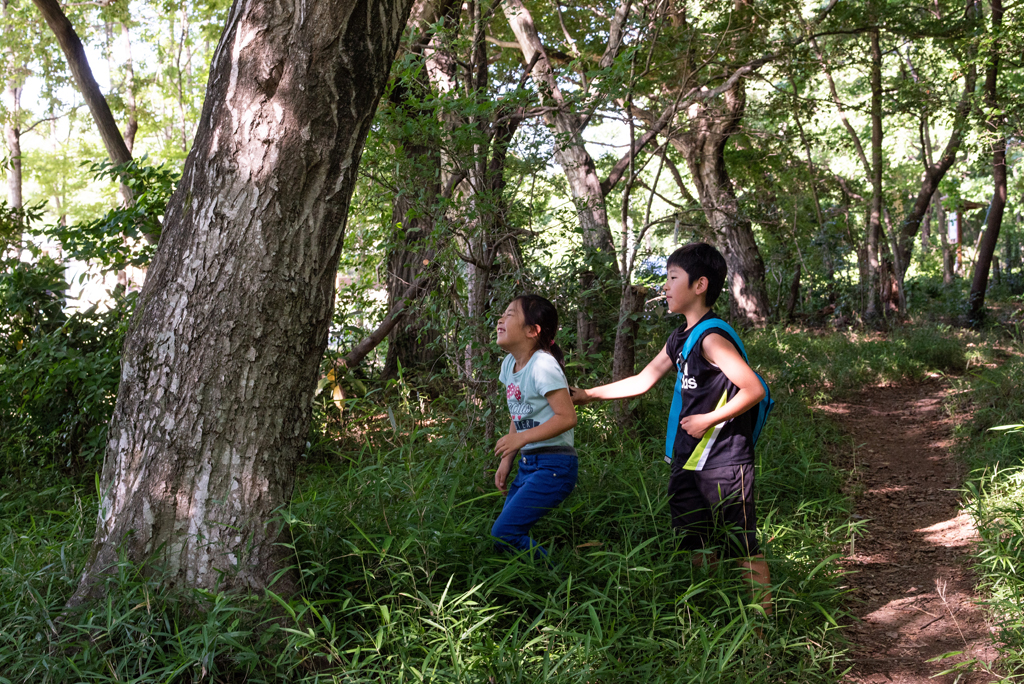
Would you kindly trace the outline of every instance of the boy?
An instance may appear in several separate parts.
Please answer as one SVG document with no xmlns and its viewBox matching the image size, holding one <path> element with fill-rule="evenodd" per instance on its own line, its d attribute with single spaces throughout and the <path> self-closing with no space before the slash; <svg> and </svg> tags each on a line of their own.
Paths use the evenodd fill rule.
<svg viewBox="0 0 1024 684">
<path fill-rule="evenodd" d="M 758 547 L 753 496 L 754 480 L 753 428 L 757 405 L 765 394 L 761 382 L 725 332 L 711 328 L 703 334 L 686 359 L 680 357 L 690 330 L 702 320 L 715 317 L 711 309 L 721 292 L 728 272 L 724 258 L 714 247 L 704 243 L 691 243 L 676 250 L 668 259 L 665 298 L 669 311 L 686 316 L 686 323 L 672 332 L 664 348 L 638 375 L 588 390 L 573 388 L 573 404 L 585 404 L 595 400 L 623 399 L 644 394 L 674 366 L 683 373 L 681 419 L 675 437 L 669 487 L 669 502 L 673 528 L 681 533 L 680 548 L 695 551 L 706 547 L 716 522 L 738 530 L 735 536 L 730 533 L 724 549 L 726 555 L 737 560 L 750 584 L 755 602 L 759 600 L 766 614 L 771 614 L 770 578 L 767 564 Z M 694 555 L 694 563 L 701 563 L 700 556 Z"/>
</svg>

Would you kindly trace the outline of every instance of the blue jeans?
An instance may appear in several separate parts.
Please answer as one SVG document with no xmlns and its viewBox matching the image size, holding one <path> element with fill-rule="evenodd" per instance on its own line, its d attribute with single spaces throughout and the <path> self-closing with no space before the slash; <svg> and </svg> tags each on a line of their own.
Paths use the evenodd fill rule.
<svg viewBox="0 0 1024 684">
<path fill-rule="evenodd" d="M 563 501 L 574 490 L 578 475 L 578 461 L 576 455 L 569 453 L 521 453 L 518 459 L 518 471 L 515 479 L 510 487 L 501 513 L 492 527 L 491 535 L 497 539 L 496 547 L 503 550 L 533 550 L 545 557 L 548 552 L 529 536 L 529 531 L 538 520 Z"/>
</svg>

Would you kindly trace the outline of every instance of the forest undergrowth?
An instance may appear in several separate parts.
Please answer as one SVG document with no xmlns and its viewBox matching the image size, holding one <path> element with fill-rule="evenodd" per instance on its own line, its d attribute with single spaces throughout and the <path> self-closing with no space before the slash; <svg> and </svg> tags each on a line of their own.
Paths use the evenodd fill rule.
<svg viewBox="0 0 1024 684">
<path fill-rule="evenodd" d="M 957 382 L 957 391 L 948 407 L 954 416 L 973 411 L 973 420 L 959 423 L 957 431 L 958 452 L 971 470 L 965 485 L 965 506 L 972 515 L 980 536 L 975 562 L 975 569 L 987 608 L 998 631 L 996 643 L 1000 651 L 1002 669 L 1015 681 L 1024 681 L 1024 424 L 1024 351 L 1018 339 L 1005 363 L 984 368 Z"/>
<path fill-rule="evenodd" d="M 282 542 L 293 562 L 276 589 L 257 595 L 169 592 L 125 564 L 110 576 L 106 603 L 69 613 L 63 607 L 76 584 L 96 515 L 95 488 L 57 480 L 40 489 L 4 488 L 0 501 L 0 682 L 228 682 L 290 681 L 313 682 L 670 682 L 835 682 L 846 668 L 838 627 L 844 590 L 837 560 L 859 531 L 842 490 L 845 475 L 832 466 L 833 456 L 852 445 L 806 406 L 867 383 L 917 379 L 933 373 L 960 373 L 983 360 L 986 348 L 975 335 L 931 326 L 889 334 L 813 333 L 779 327 L 748 335 L 748 350 L 773 387 L 778 405 L 758 446 L 760 534 L 772 572 L 776 613 L 766 618 L 727 563 L 701 570 L 673 548 L 664 493 L 668 467 L 660 458 L 669 387 L 637 403 L 637 427 L 622 431 L 608 409 L 584 409 L 575 439 L 581 455 L 580 482 L 568 500 L 535 528 L 536 536 L 552 549 L 555 567 L 495 553 L 488 530 L 502 503 L 494 488 L 492 448 L 460 397 L 408 402 L 410 387 L 395 386 L 346 403 L 344 431 L 328 403 L 291 506 L 281 513 L 291 532 Z M 994 579 L 988 582 L 998 600 L 1020 607 L 1021 590 Z M 1005 553 L 1021 547 L 1008 530 L 991 565 L 1007 576 Z M 993 515 L 1001 504 L 988 497 L 978 515 Z M 1021 443 L 1008 436 L 989 438 L 1007 450 Z M 993 475 L 978 488 L 1003 491 Z M 1011 482 L 1002 460 L 998 482 Z M 290 582 L 298 589 L 288 596 L 282 588 Z"/>
</svg>

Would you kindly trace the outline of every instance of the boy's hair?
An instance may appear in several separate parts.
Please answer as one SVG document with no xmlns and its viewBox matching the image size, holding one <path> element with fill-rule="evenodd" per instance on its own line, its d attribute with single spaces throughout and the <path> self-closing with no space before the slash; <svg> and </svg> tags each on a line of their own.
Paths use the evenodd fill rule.
<svg viewBox="0 0 1024 684">
<path fill-rule="evenodd" d="M 666 268 L 674 266 L 680 268 L 686 272 L 692 285 L 701 277 L 707 277 L 708 287 L 705 294 L 705 305 L 711 307 L 715 304 L 723 288 L 727 274 L 727 264 L 722 254 L 714 247 L 706 243 L 688 243 L 674 251 L 668 259 Z"/>
</svg>

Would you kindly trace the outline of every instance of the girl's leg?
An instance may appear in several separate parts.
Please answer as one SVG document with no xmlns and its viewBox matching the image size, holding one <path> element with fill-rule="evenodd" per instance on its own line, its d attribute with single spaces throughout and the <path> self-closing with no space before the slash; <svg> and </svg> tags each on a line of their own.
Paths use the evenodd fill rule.
<svg viewBox="0 0 1024 684">
<path fill-rule="evenodd" d="M 556 454 L 542 454 L 533 456 L 520 457 L 519 469 L 502 511 L 492 528 L 491 534 L 499 540 L 496 546 L 505 550 L 517 549 L 524 550 L 534 549 L 543 556 L 548 553 L 529 536 L 529 531 L 537 521 L 567 497 L 575 487 L 578 471 L 576 456 Z"/>
</svg>

